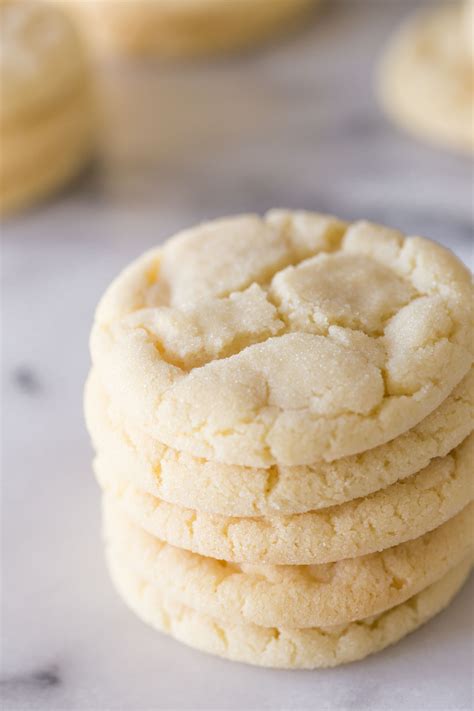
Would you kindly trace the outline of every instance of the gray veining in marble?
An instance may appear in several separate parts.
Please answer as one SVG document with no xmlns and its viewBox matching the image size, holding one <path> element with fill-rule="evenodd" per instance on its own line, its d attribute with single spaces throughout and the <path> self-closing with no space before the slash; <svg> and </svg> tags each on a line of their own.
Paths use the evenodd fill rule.
<svg viewBox="0 0 474 711">
<path fill-rule="evenodd" d="M 285 206 L 329 211 L 348 218 L 366 217 L 438 239 L 472 264 L 472 166 L 469 159 L 418 142 L 394 128 L 379 112 L 372 91 L 373 65 L 392 29 L 414 4 L 408 0 L 331 0 L 303 31 L 247 56 L 193 64 L 125 64 L 103 68 L 109 120 L 102 160 L 56 199 L 5 224 L 2 230 L 2 376 L 3 380 L 2 485 L 2 708 L 6 711 L 145 711 L 153 709 L 297 709 L 386 711 L 467 711 L 472 708 L 472 580 L 445 613 L 397 646 L 360 663 L 327 672 L 277 672 L 231 664 L 191 650 L 146 628 L 123 607 L 108 583 L 100 548 L 99 494 L 90 471 L 91 450 L 83 424 L 80 395 L 88 367 L 87 341 L 94 305 L 112 276 L 134 256 L 181 228 L 217 215 Z"/>
</svg>

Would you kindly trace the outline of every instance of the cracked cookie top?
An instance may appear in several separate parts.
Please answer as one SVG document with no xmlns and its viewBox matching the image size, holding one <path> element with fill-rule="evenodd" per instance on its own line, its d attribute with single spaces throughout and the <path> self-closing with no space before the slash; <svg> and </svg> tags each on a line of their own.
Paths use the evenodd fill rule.
<svg viewBox="0 0 474 711">
<path fill-rule="evenodd" d="M 0 121 L 4 123 L 40 112 L 51 103 L 74 89 L 82 77 L 84 70 L 84 54 L 76 29 L 66 15 L 55 7 L 30 0 L 3 0 L 0 5 Z"/>
<path fill-rule="evenodd" d="M 252 215 L 216 221 L 186 232 L 140 258 L 113 283 L 99 304 L 91 340 L 92 357 L 110 398 L 129 420 L 165 444 L 207 459 L 245 466 L 298 465 L 343 457 L 380 445 L 414 426 L 440 404 L 467 372 L 472 361 L 470 330 L 472 293 L 469 273 L 448 250 L 420 237 L 407 238 L 395 230 L 364 222 L 349 225 L 329 216 L 272 210 L 264 219 Z"/>
</svg>

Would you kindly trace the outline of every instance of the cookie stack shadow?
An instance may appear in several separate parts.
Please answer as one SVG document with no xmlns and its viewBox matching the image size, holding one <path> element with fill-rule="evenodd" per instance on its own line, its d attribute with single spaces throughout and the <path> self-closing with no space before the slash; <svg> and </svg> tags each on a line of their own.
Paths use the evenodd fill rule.
<svg viewBox="0 0 474 711">
<path fill-rule="evenodd" d="M 470 286 L 468 273 L 449 252 L 432 243 L 367 223 L 347 224 L 325 215 L 273 211 L 263 219 L 247 216 L 210 223 L 185 233 L 141 257 L 112 284 L 98 307 L 91 340 L 93 367 L 85 389 L 86 419 L 96 452 L 95 472 L 103 491 L 103 523 L 107 562 L 116 589 L 132 610 L 148 624 L 194 647 L 231 659 L 264 666 L 291 668 L 328 667 L 360 659 L 401 639 L 446 607 L 467 578 L 472 564 L 474 378 L 470 350 Z"/>
</svg>

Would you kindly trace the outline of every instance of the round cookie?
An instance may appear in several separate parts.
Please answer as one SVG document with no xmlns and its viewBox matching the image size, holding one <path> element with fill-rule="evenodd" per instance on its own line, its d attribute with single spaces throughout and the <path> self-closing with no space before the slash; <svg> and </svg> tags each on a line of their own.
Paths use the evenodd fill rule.
<svg viewBox="0 0 474 711">
<path fill-rule="evenodd" d="M 343 624 L 378 614 L 403 602 L 435 582 L 472 553 L 473 504 L 438 528 L 422 537 L 387 550 L 359 558 L 343 560 L 332 564 L 309 566 L 272 566 L 245 564 L 230 564 L 173 547 L 151 536 L 130 522 L 114 501 L 106 496 L 104 502 L 104 533 L 106 546 L 143 580 L 155 586 L 166 599 L 172 599 L 221 621 L 270 627 L 302 628 Z"/>
<path fill-rule="evenodd" d="M 302 629 L 280 628 L 265 628 L 254 625 L 242 625 L 219 622 L 175 601 L 164 599 L 158 590 L 141 579 L 109 552 L 108 564 L 113 582 L 119 594 L 130 608 L 146 623 L 197 649 L 233 660 L 268 667 L 311 669 L 335 666 L 361 659 L 394 643 L 423 624 L 446 607 L 465 581 L 471 568 L 471 560 L 466 561 L 455 567 L 441 579 L 407 601 L 375 617 L 335 627 Z"/>
<path fill-rule="evenodd" d="M 474 46 L 472 8 L 471 0 L 463 2 L 446 2 L 418 13 L 405 24 L 392 40 L 382 63 L 379 81 L 379 92 L 382 103 L 388 114 L 410 131 L 423 138 L 464 151 L 472 151 L 474 147 L 474 127 L 473 122 L 474 102 L 473 79 L 474 74 L 473 51 Z"/>
<path fill-rule="evenodd" d="M 188 231 L 139 259 L 113 283 L 99 305 L 91 339 L 92 358 L 109 397 L 132 425 L 176 449 L 219 462 L 255 467 L 310 464 L 320 459 L 330 461 L 378 446 L 412 428 L 440 404 L 468 372 L 472 361 L 472 288 L 468 271 L 449 251 L 423 238 L 406 238 L 397 231 L 363 222 L 347 226 L 334 218 L 307 213 L 272 212 L 264 219 L 248 216 L 217 221 Z"/>
<path fill-rule="evenodd" d="M 326 563 L 376 552 L 418 537 L 436 528 L 462 510 L 473 499 L 473 480 L 474 434 L 470 436 L 466 441 L 446 457 L 433 460 L 424 470 L 368 497 L 318 511 L 290 516 L 278 516 L 255 518 L 234 518 L 208 514 L 179 507 L 137 490 L 117 473 L 102 467 L 99 459 L 95 464 L 96 474 L 103 489 L 114 497 L 133 522 L 158 538 L 174 546 L 193 551 L 202 555 L 233 562 L 266 563 L 289 565 Z"/>
<path fill-rule="evenodd" d="M 78 171 L 91 151 L 95 125 L 91 84 L 84 52 L 72 23 L 56 8 L 37 2 L 8 0 L 0 4 L 0 130 L 2 141 L 2 152 L 0 158 L 0 213 L 10 212 L 45 195 L 61 185 Z"/>
<path fill-rule="evenodd" d="M 130 54 L 176 57 L 216 53 L 235 50 L 266 39 L 274 34 L 290 28 L 307 11 L 316 4 L 317 0 L 225 0 L 148 0 L 91 0 L 87 3 L 67 1 L 83 24 L 84 30 L 101 51 L 124 52 Z"/>
<path fill-rule="evenodd" d="M 112 408 L 95 372 L 91 372 L 85 390 L 85 412 L 89 431 L 103 466 L 110 471 L 119 471 L 137 488 L 164 500 L 184 507 L 227 516 L 249 516 L 302 513 L 328 507 L 368 495 L 416 472 L 428 465 L 431 459 L 446 455 L 466 438 L 473 428 L 474 370 L 469 373 L 440 406 L 414 428 L 385 444 L 357 455 L 329 462 L 320 461 L 311 465 L 292 467 L 276 465 L 266 469 L 227 465 L 197 458 L 173 449 L 129 427 Z"/>
<path fill-rule="evenodd" d="M 81 94 L 66 102 L 51 115 L 45 116 L 38 123 L 34 119 L 29 126 L 24 123 L 15 129 L 8 131 L 0 161 L 0 213 L 10 213 L 49 194 L 75 176 L 81 168 L 90 153 L 94 131 L 94 122 L 90 112 L 91 93 L 85 87 Z"/>
<path fill-rule="evenodd" d="M 474 62 L 474 0 L 463 0 L 463 14 L 462 23 L 464 30 L 464 41 L 467 45 L 469 51 L 471 55 L 471 58 Z"/>
<path fill-rule="evenodd" d="M 40 1 L 24 0 L 3 0 L 0 4 L 0 93 L 2 100 L 0 104 L 0 124 L 4 126 L 48 109 L 56 100 L 69 96 L 75 88 L 83 82 L 87 67 L 84 53 L 79 37 L 67 17 L 57 9 Z"/>
</svg>

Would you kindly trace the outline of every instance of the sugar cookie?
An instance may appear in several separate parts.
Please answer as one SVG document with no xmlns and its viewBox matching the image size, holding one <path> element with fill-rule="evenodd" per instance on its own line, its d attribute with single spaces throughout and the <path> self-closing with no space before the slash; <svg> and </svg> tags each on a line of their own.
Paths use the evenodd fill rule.
<svg viewBox="0 0 474 711">
<path fill-rule="evenodd" d="M 405 602 L 375 617 L 335 627 L 298 629 L 284 628 L 265 628 L 254 625 L 242 625 L 219 622 L 175 601 L 164 599 L 156 588 L 148 584 L 126 567 L 121 560 L 111 554 L 108 560 L 111 576 L 117 590 L 128 606 L 146 623 L 197 649 L 236 661 L 270 667 L 307 669 L 329 667 L 361 659 L 394 643 L 423 624 L 446 607 L 465 581 L 471 568 L 471 559 L 455 567 L 441 579 Z"/>
<path fill-rule="evenodd" d="M 393 38 L 382 63 L 379 84 L 381 101 L 387 112 L 404 127 L 423 138 L 465 151 L 472 151 L 474 147 L 474 64 L 474 47 L 472 7 L 472 0 L 461 2 L 446 2 L 442 5 L 428 8 L 412 17 Z"/>
<path fill-rule="evenodd" d="M 133 0 L 90 0 L 86 2 L 65 0 L 83 24 L 84 31 L 100 51 L 123 52 L 136 55 L 159 55 L 171 57 L 189 56 L 231 51 L 256 43 L 289 28 L 307 11 L 316 4 L 317 0 L 178 0 Z"/>
<path fill-rule="evenodd" d="M 0 213 L 9 212 L 40 198 L 61 185 L 76 173 L 90 154 L 95 126 L 92 91 L 85 55 L 72 23 L 56 8 L 39 2 L 9 0 L 0 3 L 0 133 L 2 148 L 0 159 Z"/>
<path fill-rule="evenodd" d="M 363 453 L 331 462 L 320 461 L 312 465 L 293 467 L 275 465 L 267 469 L 227 465 L 197 458 L 170 448 L 132 428 L 113 410 L 96 374 L 92 372 L 86 385 L 85 400 L 86 421 L 96 449 L 108 470 L 118 470 L 138 489 L 180 506 L 228 516 L 248 516 L 301 513 L 328 507 L 368 495 L 424 468 L 433 458 L 446 455 L 466 438 L 473 428 L 474 371 L 471 371 L 440 406 L 414 428 L 385 444 Z"/>
<path fill-rule="evenodd" d="M 459 512 L 474 498 L 473 479 L 474 435 L 470 435 L 466 441 L 444 458 L 435 459 L 421 472 L 367 497 L 318 511 L 296 515 L 253 518 L 234 518 L 208 514 L 179 507 L 137 490 L 115 471 L 102 467 L 100 459 L 96 460 L 95 467 L 98 479 L 105 491 L 110 492 L 135 523 L 156 537 L 173 545 L 208 556 L 233 562 L 266 563 L 289 565 L 325 563 L 372 553 L 418 537 L 436 528 Z"/>
<path fill-rule="evenodd" d="M 91 340 L 92 357 L 109 396 L 130 422 L 167 445 L 200 457 L 243 466 L 308 465 L 321 458 L 330 461 L 378 446 L 412 428 L 440 404 L 468 372 L 472 361 L 472 288 L 469 273 L 450 251 L 422 238 L 405 238 L 397 231 L 363 222 L 347 227 L 335 219 L 312 214 L 273 212 L 264 219 L 248 216 L 218 221 L 190 230 L 138 260 L 111 285 L 98 308 Z"/>
<path fill-rule="evenodd" d="M 438 580 L 452 568 L 463 561 L 473 548 L 473 503 L 469 504 L 464 510 L 438 528 L 419 538 L 378 553 L 319 566 L 277 566 L 227 563 L 173 547 L 148 534 L 130 521 L 113 499 L 106 496 L 104 502 L 104 531 L 106 546 L 112 549 L 143 580 L 157 587 L 165 598 L 174 599 L 185 605 L 219 620 L 242 624 L 250 623 L 265 627 L 283 627 L 298 628 L 344 624 L 380 613 L 403 602 Z"/>
</svg>

